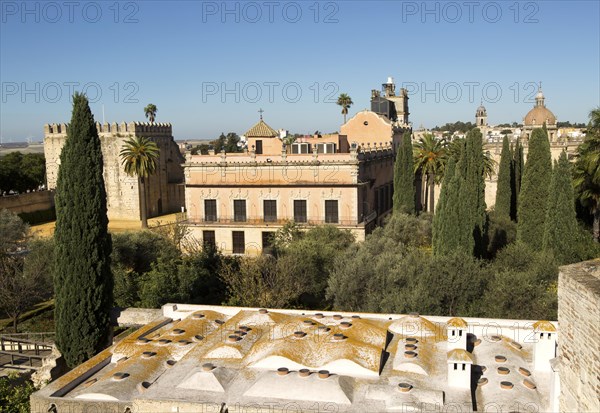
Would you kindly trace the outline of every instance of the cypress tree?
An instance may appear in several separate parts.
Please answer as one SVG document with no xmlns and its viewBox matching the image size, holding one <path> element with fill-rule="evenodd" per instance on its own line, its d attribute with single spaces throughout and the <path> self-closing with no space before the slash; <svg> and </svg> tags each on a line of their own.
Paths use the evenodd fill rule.
<svg viewBox="0 0 600 413">
<path fill-rule="evenodd" d="M 503 140 L 503 144 L 502 149 L 498 173 L 497 188 L 496 192 L 495 209 L 496 214 L 500 217 L 504 217 L 509 218 L 511 213 L 512 189 L 511 179 L 512 175 L 512 157 L 508 138 L 506 135 Z"/>
<path fill-rule="evenodd" d="M 517 239 L 525 243 L 535 250 L 541 249 L 545 226 L 546 210 L 552 171 L 550 147 L 547 135 L 543 129 L 535 129 L 532 133 L 529 143 L 529 150 L 523 176 L 521 189 L 518 201 L 518 214 Z"/>
<path fill-rule="evenodd" d="M 452 156 L 448 161 L 442 184 L 440 196 L 433 219 L 432 237 L 433 251 L 435 255 L 444 255 L 460 248 L 460 231 L 458 211 L 458 205 L 459 177 L 456 171 L 456 161 Z"/>
<path fill-rule="evenodd" d="M 473 129 L 467 133 L 464 155 L 459 163 L 458 172 L 462 174 L 462 178 L 460 183 L 459 194 L 461 238 L 461 244 L 465 252 L 481 256 L 486 248 L 485 242 L 486 230 L 486 214 L 484 168 L 484 160 L 483 153 L 482 136 L 479 129 Z"/>
<path fill-rule="evenodd" d="M 458 234 L 457 236 L 459 245 L 464 252 L 472 251 L 472 245 L 470 241 L 472 238 L 471 227 L 470 194 L 467 188 L 467 183 L 466 179 L 467 175 L 469 153 L 471 149 L 468 138 L 462 143 L 460 156 L 456 166 L 456 203 Z"/>
<path fill-rule="evenodd" d="M 512 192 L 511 201 L 511 218 L 513 221 L 517 221 L 518 200 L 520 192 L 522 177 L 524 166 L 524 157 L 523 148 L 519 140 L 517 140 L 513 153 L 512 166 L 512 175 L 511 188 Z"/>
<path fill-rule="evenodd" d="M 112 304 L 113 281 L 110 266 L 111 239 L 107 229 L 108 222 L 105 189 L 103 177 L 103 160 L 98 132 L 86 96 L 76 93 L 73 97 L 73 109 L 71 121 L 67 131 L 67 139 L 60 156 L 61 164 L 59 170 L 55 197 L 56 213 L 54 282 L 56 298 L 55 308 L 56 344 L 71 368 L 88 359 L 108 345 L 110 340 L 110 311 Z"/>
<path fill-rule="evenodd" d="M 571 180 L 571 166 L 569 162 L 565 151 L 563 151 L 554 166 L 549 192 L 545 226 L 543 241 L 543 248 L 546 250 L 551 250 L 560 263 L 567 263 L 572 262 L 575 257 L 574 245 L 576 245 L 578 236 L 577 232 L 578 226 L 576 216 L 574 192 Z"/>
<path fill-rule="evenodd" d="M 414 174 L 414 167 L 413 152 L 410 132 L 405 132 L 402 137 L 401 143 L 398 149 L 396 156 L 394 172 L 394 185 L 393 208 L 394 213 L 415 213 L 415 197 Z"/>
</svg>

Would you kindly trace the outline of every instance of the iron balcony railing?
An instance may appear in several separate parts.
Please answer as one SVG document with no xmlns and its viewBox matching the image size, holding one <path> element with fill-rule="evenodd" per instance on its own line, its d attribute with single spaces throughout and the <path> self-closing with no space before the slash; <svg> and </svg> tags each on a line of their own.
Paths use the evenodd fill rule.
<svg viewBox="0 0 600 413">
<path fill-rule="evenodd" d="M 293 217 L 280 218 L 268 217 L 260 217 L 250 216 L 246 217 L 240 216 L 228 216 L 206 217 L 195 218 L 188 216 L 188 223 L 197 225 L 202 224 L 238 224 L 243 225 L 247 224 L 254 225 L 262 225 L 267 224 L 282 225 L 291 221 L 301 225 L 316 225 L 329 224 L 347 226 L 354 226 L 363 225 L 365 220 L 352 217 L 333 217 L 329 218 L 321 217 L 306 217 L 295 220 Z"/>
</svg>

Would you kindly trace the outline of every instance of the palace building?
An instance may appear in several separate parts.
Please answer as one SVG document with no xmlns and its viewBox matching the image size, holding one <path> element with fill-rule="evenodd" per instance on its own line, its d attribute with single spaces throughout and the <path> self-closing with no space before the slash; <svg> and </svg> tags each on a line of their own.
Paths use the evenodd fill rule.
<svg viewBox="0 0 600 413">
<path fill-rule="evenodd" d="M 274 232 L 290 220 L 302 226 L 331 224 L 350 231 L 361 241 L 392 209 L 394 153 L 405 131 L 410 131 L 406 91 L 402 90 L 401 96 L 396 96 L 393 83 L 383 84 L 384 94 L 372 94 L 372 109 L 359 112 L 343 125 L 339 134 L 317 135 L 299 140 L 288 145 L 262 118 L 244 134 L 247 141 L 247 150 L 242 153 L 210 152 L 206 155 L 187 155 L 185 164 L 186 206 L 190 236 L 203 243 L 213 244 L 226 254 L 257 254 L 269 247 Z"/>
</svg>

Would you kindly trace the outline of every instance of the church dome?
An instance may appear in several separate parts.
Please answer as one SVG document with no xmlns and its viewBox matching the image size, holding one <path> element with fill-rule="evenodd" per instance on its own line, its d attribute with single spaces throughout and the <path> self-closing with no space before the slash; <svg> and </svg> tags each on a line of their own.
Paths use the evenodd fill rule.
<svg viewBox="0 0 600 413">
<path fill-rule="evenodd" d="M 556 118 L 554 114 L 548 109 L 544 106 L 536 106 L 528 112 L 524 119 L 524 126 L 542 126 L 545 121 L 547 125 L 552 125 L 556 124 Z"/>
<path fill-rule="evenodd" d="M 524 125 L 527 126 L 535 126 L 533 127 L 541 126 L 545 123 L 548 125 L 556 125 L 556 118 L 550 110 L 546 108 L 545 103 L 545 98 L 541 88 L 541 83 L 535 98 L 536 102 L 534 108 L 530 110 L 527 114 L 524 119 Z"/>
</svg>

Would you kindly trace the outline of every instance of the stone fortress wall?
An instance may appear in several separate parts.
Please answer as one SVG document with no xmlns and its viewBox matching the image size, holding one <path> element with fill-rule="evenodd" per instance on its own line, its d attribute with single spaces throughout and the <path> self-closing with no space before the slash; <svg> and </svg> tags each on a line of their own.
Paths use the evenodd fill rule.
<svg viewBox="0 0 600 413">
<path fill-rule="evenodd" d="M 600 258 L 592 261 L 588 261 L 561 267 L 559 275 L 558 302 L 559 301 L 558 315 L 561 332 L 558 343 L 560 386 L 560 412 L 600 412 L 600 329 L 598 328 L 600 320 Z"/>
<path fill-rule="evenodd" d="M 159 146 L 160 154 L 156 173 L 146 180 L 147 208 L 148 216 L 152 217 L 167 213 L 180 211 L 185 202 L 183 170 L 181 164 L 184 160 L 172 135 L 172 126 L 168 123 L 138 123 L 140 122 L 102 124 L 95 122 L 101 141 L 104 164 L 104 177 L 107 195 L 108 218 L 115 220 L 134 220 L 140 218 L 140 206 L 138 178 L 129 176 L 124 172 L 119 153 L 126 139 L 130 137 L 141 136 L 151 139 Z M 60 165 L 60 154 L 66 140 L 68 124 L 53 124 L 44 125 L 44 149 L 46 161 L 48 189 L 55 189 Z"/>
</svg>

